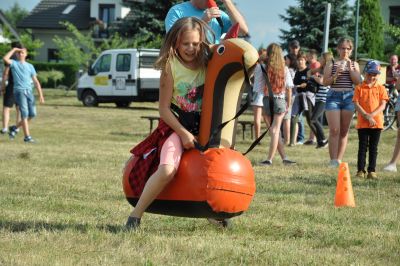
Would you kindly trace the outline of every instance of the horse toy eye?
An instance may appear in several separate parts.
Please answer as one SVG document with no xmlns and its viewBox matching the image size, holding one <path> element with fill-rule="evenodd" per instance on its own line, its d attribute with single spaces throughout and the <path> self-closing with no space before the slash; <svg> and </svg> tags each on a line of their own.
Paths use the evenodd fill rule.
<svg viewBox="0 0 400 266">
<path fill-rule="evenodd" d="M 225 46 L 224 45 L 220 45 L 217 49 L 217 53 L 220 55 L 222 55 L 225 51 Z"/>
</svg>

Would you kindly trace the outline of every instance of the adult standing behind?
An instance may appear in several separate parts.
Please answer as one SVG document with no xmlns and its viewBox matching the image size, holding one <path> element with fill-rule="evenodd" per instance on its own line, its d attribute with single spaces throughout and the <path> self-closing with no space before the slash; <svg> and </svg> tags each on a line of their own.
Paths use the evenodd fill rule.
<svg viewBox="0 0 400 266">
<path fill-rule="evenodd" d="M 240 35 L 248 35 L 248 28 L 244 18 L 237 9 L 234 4 L 231 0 L 221 0 L 226 8 L 227 13 L 221 10 L 216 7 L 208 8 L 208 0 L 191 0 L 181 3 L 177 4 L 170 8 L 165 19 L 165 24 L 166 32 L 168 32 L 173 25 L 178 19 L 191 16 L 199 18 L 208 23 L 210 27 L 213 31 L 215 35 L 215 41 L 218 43 L 222 35 L 228 31 L 232 25 L 238 23 L 240 27 Z M 221 18 L 223 27 L 221 27 L 216 18 Z"/>
<path fill-rule="evenodd" d="M 282 129 L 284 139 L 284 143 L 285 145 L 289 145 L 290 144 L 291 132 L 291 118 L 293 103 L 295 98 L 295 94 L 292 88 L 291 102 L 290 102 L 288 107 L 288 111 L 285 115 L 283 122 Z M 295 55 L 293 54 L 288 54 L 284 56 L 285 62 L 285 64 L 288 68 L 290 75 L 290 76 L 293 81 L 296 72 L 297 66 L 297 60 Z M 296 135 L 297 137 L 297 132 Z"/>
<path fill-rule="evenodd" d="M 263 107 L 263 102 L 264 92 L 262 91 L 258 91 L 256 90 L 256 86 L 253 86 L 253 95 L 251 103 L 253 110 L 254 122 L 255 136 L 256 140 L 260 135 L 261 129 L 261 118 L 264 117 L 264 120 L 266 124 L 267 122 L 265 118 L 262 113 Z M 263 48 L 259 50 L 259 63 L 261 63 L 265 62 L 266 58 L 266 49 Z"/>
<path fill-rule="evenodd" d="M 28 120 L 29 120 L 36 116 L 35 99 L 32 91 L 31 82 L 33 82 L 38 92 L 40 103 L 44 103 L 44 99 L 41 86 L 36 76 L 36 72 L 32 64 L 26 62 L 27 52 L 27 48 L 12 48 L 3 58 L 4 62 L 9 65 L 12 72 L 14 83 L 14 98 L 20 110 L 21 116 L 21 122 L 9 132 L 10 137 L 15 136 L 15 129 L 22 125 L 24 133 L 24 142 L 34 142 L 34 140 L 30 134 Z M 15 53 L 18 60 L 10 59 Z"/>
<path fill-rule="evenodd" d="M 389 84 L 395 85 L 399 91 L 400 89 L 400 64 L 398 64 L 398 56 L 393 54 L 390 58 L 390 65 L 387 69 L 386 83 Z M 397 172 L 397 169 L 396 164 L 400 159 L 400 126 L 397 130 L 397 137 L 395 146 L 392 157 L 390 161 L 387 166 L 385 166 L 384 170 L 386 171 L 393 172 Z M 397 123 L 400 124 L 400 97 L 398 97 L 396 103 L 395 110 L 397 113 Z"/>
<path fill-rule="evenodd" d="M 293 86 L 292 79 L 288 69 L 285 65 L 282 53 L 282 50 L 278 44 L 272 43 L 267 48 L 267 56 L 265 66 L 266 73 L 264 75 L 260 65 L 258 65 L 255 71 L 255 86 L 258 91 L 263 90 L 264 92 L 263 105 L 265 114 L 270 125 L 269 131 L 271 136 L 269 151 L 266 160 L 260 163 L 264 165 L 272 165 L 272 160 L 277 150 L 279 151 L 283 160 L 283 164 L 293 164 L 295 162 L 288 159 L 285 155 L 283 142 L 280 136 L 280 130 L 283 119 L 291 100 L 291 90 Z M 268 75 L 269 83 L 267 81 L 265 75 Z"/>
<path fill-rule="evenodd" d="M 351 40 L 346 38 L 341 38 L 338 43 L 337 48 L 339 59 L 332 64 L 325 65 L 324 74 L 324 86 L 332 86 L 327 95 L 326 108 L 326 113 L 329 129 L 329 143 L 330 165 L 331 167 L 335 167 L 339 166 L 344 154 L 347 144 L 349 128 L 355 109 L 354 104 L 352 101 L 354 92 L 353 91 L 353 87 L 361 83 L 361 77 L 358 63 L 350 59 L 353 48 L 353 44 Z"/>
<path fill-rule="evenodd" d="M 290 132 L 291 138 L 295 138 L 296 139 L 295 143 L 298 144 L 303 144 L 305 138 L 304 133 L 304 122 L 302 118 L 302 115 L 300 114 L 297 124 L 296 124 L 292 127 L 293 124 L 291 120 L 291 127 Z M 296 72 L 298 69 L 297 56 L 299 55 L 301 48 L 300 44 L 298 40 L 292 40 L 289 44 L 288 49 L 289 47 L 289 55 L 293 56 L 295 59 L 294 63 L 295 69 Z M 296 90 L 293 90 L 292 109 L 291 111 L 295 110 L 300 107 L 299 106 L 299 100 L 296 96 Z M 294 146 L 293 142 L 290 146 Z"/>
<path fill-rule="evenodd" d="M 323 86 L 323 77 L 321 74 L 324 68 L 328 63 L 332 63 L 333 55 L 329 52 L 325 52 L 321 55 L 320 60 L 321 66 L 318 72 L 312 75 L 311 78 L 315 80 L 320 85 L 318 90 L 315 96 L 315 106 L 312 113 L 311 119 L 311 123 L 313 126 L 317 140 L 317 144 L 316 148 L 323 148 L 328 145 L 328 141 L 325 137 L 323 126 L 320 119 L 323 115 L 325 110 L 326 100 L 327 94 L 329 90 L 329 86 Z"/>
<path fill-rule="evenodd" d="M 13 92 L 13 85 L 14 87 L 13 77 L 9 65 L 5 63 L 5 67 L 3 72 L 1 88 L 1 93 L 3 96 L 3 102 L 2 123 L 3 127 L 0 132 L 2 134 L 9 132 L 8 126 L 10 118 L 10 112 L 15 103 Z M 10 129 L 14 129 L 20 120 L 20 116 L 18 107 L 16 104 L 16 123 L 13 127 L 12 125 Z M 12 43 L 12 48 L 16 47 L 21 48 L 21 45 L 18 43 Z M 18 132 L 17 128 L 14 132 Z M 15 57 L 12 59 L 16 59 Z"/>
<path fill-rule="evenodd" d="M 390 66 L 387 67 L 386 76 L 386 84 L 395 85 L 397 84 L 400 79 L 400 65 L 398 62 L 398 56 L 394 54 L 390 56 Z M 400 87 L 398 88 L 399 90 L 400 88 Z"/>
<path fill-rule="evenodd" d="M 296 40 L 292 40 L 289 44 L 289 54 L 294 55 L 296 59 L 300 51 L 300 43 Z"/>
</svg>

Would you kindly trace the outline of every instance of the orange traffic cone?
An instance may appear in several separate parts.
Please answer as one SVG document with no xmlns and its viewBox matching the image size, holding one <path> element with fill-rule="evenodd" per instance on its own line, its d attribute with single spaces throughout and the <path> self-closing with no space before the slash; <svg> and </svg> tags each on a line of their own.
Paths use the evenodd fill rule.
<svg viewBox="0 0 400 266">
<path fill-rule="evenodd" d="M 355 207 L 355 203 L 350 175 L 348 165 L 347 163 L 342 162 L 339 167 L 339 171 L 338 175 L 335 199 L 334 203 L 335 207 L 341 207 L 346 206 L 351 207 Z"/>
</svg>

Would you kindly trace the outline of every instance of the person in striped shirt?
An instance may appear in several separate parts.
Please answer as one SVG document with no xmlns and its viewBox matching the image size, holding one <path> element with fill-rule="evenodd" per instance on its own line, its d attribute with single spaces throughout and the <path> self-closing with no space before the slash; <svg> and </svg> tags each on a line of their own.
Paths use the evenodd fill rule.
<svg viewBox="0 0 400 266">
<path fill-rule="evenodd" d="M 361 83 L 361 76 L 358 63 L 354 61 L 352 61 L 350 57 L 353 49 L 353 44 L 351 40 L 346 38 L 341 38 L 338 43 L 337 47 L 337 51 L 339 55 L 339 59 L 333 63 L 328 63 L 324 69 L 324 86 L 330 86 L 330 89 L 327 94 L 327 98 L 325 110 L 329 128 L 329 143 L 330 165 L 332 167 L 338 167 L 344 155 L 347 144 L 348 132 L 355 108 L 352 100 L 354 92 L 353 91 L 353 87 Z"/>
</svg>

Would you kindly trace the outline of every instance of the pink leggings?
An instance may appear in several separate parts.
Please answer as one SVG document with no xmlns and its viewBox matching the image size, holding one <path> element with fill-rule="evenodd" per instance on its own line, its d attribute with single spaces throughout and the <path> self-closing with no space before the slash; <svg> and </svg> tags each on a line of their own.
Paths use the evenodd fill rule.
<svg viewBox="0 0 400 266">
<path fill-rule="evenodd" d="M 167 139 L 163 145 L 161 150 L 160 159 L 160 165 L 170 165 L 174 166 L 175 169 L 178 169 L 181 158 L 183 151 L 183 147 L 179 136 L 174 132 Z"/>
</svg>

